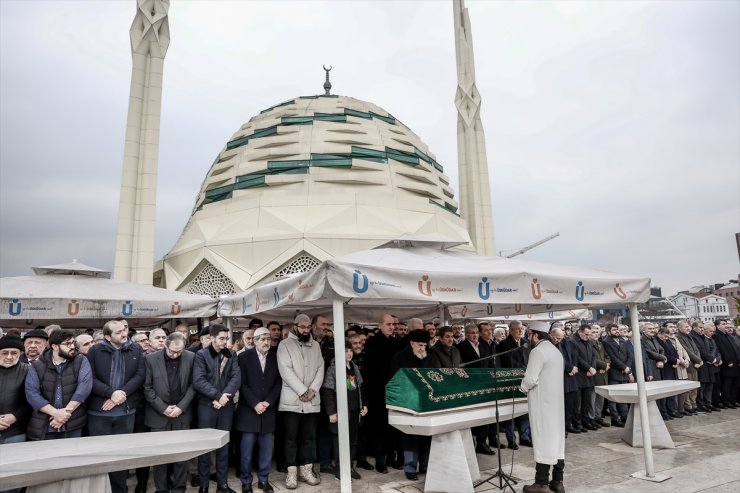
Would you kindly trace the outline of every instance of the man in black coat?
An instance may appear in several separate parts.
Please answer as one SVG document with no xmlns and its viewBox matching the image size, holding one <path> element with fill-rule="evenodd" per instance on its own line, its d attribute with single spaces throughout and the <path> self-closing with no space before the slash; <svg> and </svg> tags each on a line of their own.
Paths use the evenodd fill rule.
<svg viewBox="0 0 740 493">
<path fill-rule="evenodd" d="M 427 346 L 430 340 L 430 333 L 422 328 L 410 331 L 408 345 L 396 353 L 392 358 L 391 369 L 392 374 L 402 368 L 439 368 L 439 362 L 434 354 L 427 351 Z M 417 467 L 419 472 L 426 473 L 428 464 L 431 441 L 431 437 L 401 433 L 401 443 L 404 455 L 404 461 L 403 468 L 407 479 L 414 481 L 418 480 Z"/>
<path fill-rule="evenodd" d="M 385 392 L 385 386 L 391 378 L 391 360 L 399 348 L 397 339 L 393 336 L 395 328 L 393 315 L 384 314 L 378 324 L 379 330 L 374 336 L 368 338 L 365 347 L 365 370 L 364 375 L 368 397 L 368 419 L 370 443 L 369 448 L 375 455 L 375 469 L 381 473 L 387 473 L 387 463 L 393 467 L 401 467 L 403 458 L 394 458 L 399 431 L 388 424 L 388 411 L 386 407 Z"/>
<path fill-rule="evenodd" d="M 26 441 L 26 429 L 31 413 L 31 409 L 26 399 L 25 392 L 25 382 L 28 371 L 29 365 L 19 360 L 24 350 L 23 341 L 17 336 L 13 334 L 7 334 L 0 339 L 0 445 L 10 443 L 17 443 Z"/>
<path fill-rule="evenodd" d="M 260 327 L 254 331 L 254 348 L 246 349 L 237 357 L 241 375 L 240 400 L 236 412 L 235 428 L 242 433 L 241 442 L 241 475 L 242 491 L 247 493 L 252 491 L 252 470 L 254 447 L 258 446 L 258 488 L 268 493 L 274 491 L 268 480 L 272 458 L 273 436 L 276 429 L 277 406 L 282 386 L 282 380 L 278 369 L 276 352 L 270 351 L 271 339 L 269 328 Z"/>
<path fill-rule="evenodd" d="M 497 358 L 497 366 L 503 368 L 526 368 L 529 354 L 529 347 L 524 336 L 524 326 L 520 321 L 515 320 L 509 323 L 509 334 L 497 347 L 497 353 L 505 353 L 514 349 L 514 351 L 502 355 Z M 524 446 L 532 446 L 529 420 L 528 413 L 507 422 L 504 426 L 509 449 L 519 449 L 515 439 L 514 428 L 516 427 L 519 433 L 519 443 Z"/>
<path fill-rule="evenodd" d="M 698 370 L 698 376 L 700 384 L 700 389 L 697 395 L 697 407 L 700 411 L 709 412 L 718 410 L 712 403 L 712 391 L 716 379 L 714 370 L 719 361 L 715 344 L 711 337 L 714 331 L 714 325 L 710 322 L 703 324 L 700 322 L 693 322 L 691 335 L 698 348 L 704 364 Z M 705 334 L 709 332 L 709 337 Z"/>
<path fill-rule="evenodd" d="M 629 346 L 621 337 L 621 331 L 617 324 L 611 323 L 606 325 L 606 336 L 602 341 L 605 349 L 611 360 L 611 365 L 608 372 L 608 384 L 610 385 L 634 382 L 634 377 L 632 372 L 634 367 L 634 355 Z M 612 426 L 624 427 L 628 413 L 629 407 L 627 404 L 609 401 L 608 405 L 610 412 Z"/>
<path fill-rule="evenodd" d="M 591 397 L 594 391 L 594 384 L 593 377 L 596 373 L 596 354 L 593 346 L 590 341 L 591 326 L 588 324 L 582 324 L 573 336 L 572 334 L 570 341 L 575 352 L 578 370 L 576 377 L 579 386 L 579 390 L 576 395 L 575 417 L 574 422 L 576 427 L 581 427 L 590 430 L 595 430 L 600 429 L 596 423 L 593 416 L 589 416 Z"/>
<path fill-rule="evenodd" d="M 740 371 L 738 367 L 740 364 L 740 353 L 733 340 L 733 330 L 727 320 L 721 319 L 715 321 L 716 332 L 713 336 L 714 341 L 721 356 L 722 363 L 720 367 L 721 405 L 725 408 L 735 409 L 737 400 L 736 390 L 738 378 Z"/>
</svg>

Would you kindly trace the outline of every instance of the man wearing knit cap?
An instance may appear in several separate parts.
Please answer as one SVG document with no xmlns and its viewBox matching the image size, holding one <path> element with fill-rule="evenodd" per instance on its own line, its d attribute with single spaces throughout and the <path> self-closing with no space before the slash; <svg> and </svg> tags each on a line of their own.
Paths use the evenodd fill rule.
<svg viewBox="0 0 740 493">
<path fill-rule="evenodd" d="M 240 401 L 236 411 L 235 428 L 242 433 L 240 446 L 241 454 L 241 480 L 243 493 L 250 493 L 252 489 L 252 469 L 254 448 L 258 446 L 258 488 L 267 493 L 274 491 L 268 480 L 273 452 L 273 440 L 277 419 L 277 406 L 282 386 L 282 382 L 278 368 L 276 352 L 270 351 L 271 339 L 269 328 L 259 327 L 254 331 L 254 346 L 246 349 L 238 356 L 238 362 L 241 372 Z"/>
<path fill-rule="evenodd" d="M 563 368 L 564 364 L 562 354 L 551 342 L 548 332 L 549 326 L 543 322 L 532 322 L 529 327 L 528 339 L 531 349 L 524 378 L 521 383 L 521 391 L 528 394 L 528 406 L 536 467 L 535 484 L 524 486 L 523 493 L 564 493 L 563 479 L 565 439 Z M 554 466 L 552 480 L 549 480 L 550 465 Z"/>
<path fill-rule="evenodd" d="M 310 485 L 318 485 L 320 480 L 311 469 L 316 459 L 316 431 L 320 409 L 320 399 L 319 392 L 324 376 L 324 363 L 319 345 L 311 336 L 311 320 L 306 314 L 299 314 L 295 320 L 295 325 L 287 338 L 280 343 L 277 350 L 277 360 L 279 371 L 283 381 L 278 410 L 284 412 L 285 448 L 285 462 L 287 466 L 286 488 L 291 489 L 297 488 L 297 480 L 305 481 Z"/>
<path fill-rule="evenodd" d="M 0 386 L 3 390 L 0 394 L 0 445 L 10 443 L 17 443 L 26 441 L 26 427 L 31 411 L 25 396 L 25 381 L 28 369 L 28 364 L 21 362 L 20 358 L 24 350 L 23 342 L 19 337 L 9 333 L 0 339 Z"/>
<path fill-rule="evenodd" d="M 37 328 L 26 333 L 23 341 L 24 347 L 24 355 L 21 356 L 21 361 L 28 363 L 37 360 L 49 345 L 47 343 L 49 335 L 41 328 Z"/>
</svg>

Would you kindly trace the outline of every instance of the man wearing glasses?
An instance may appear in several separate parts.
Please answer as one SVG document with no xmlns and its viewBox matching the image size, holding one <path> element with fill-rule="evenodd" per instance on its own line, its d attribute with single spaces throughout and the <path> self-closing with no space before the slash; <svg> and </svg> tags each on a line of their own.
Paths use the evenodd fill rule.
<svg viewBox="0 0 740 493">
<path fill-rule="evenodd" d="M 92 389 L 92 379 L 91 366 L 85 357 L 76 353 L 73 333 L 65 330 L 56 330 L 48 337 L 51 351 L 47 351 L 38 359 L 30 364 L 25 385 L 26 397 L 33 410 L 26 432 L 28 441 L 80 437 L 87 420 L 87 416 L 84 404 Z"/>
</svg>

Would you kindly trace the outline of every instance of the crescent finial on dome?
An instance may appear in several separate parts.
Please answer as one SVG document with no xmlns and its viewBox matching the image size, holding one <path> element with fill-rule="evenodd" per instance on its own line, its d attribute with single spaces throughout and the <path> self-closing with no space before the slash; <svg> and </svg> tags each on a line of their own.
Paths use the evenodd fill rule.
<svg viewBox="0 0 740 493">
<path fill-rule="evenodd" d="M 330 91 L 332 87 L 332 84 L 330 83 L 329 76 L 329 72 L 334 68 L 330 65 L 329 69 L 324 65 L 323 64 L 323 68 L 326 72 L 326 77 L 325 82 L 323 86 L 325 91 L 325 95 L 330 95 Z"/>
</svg>

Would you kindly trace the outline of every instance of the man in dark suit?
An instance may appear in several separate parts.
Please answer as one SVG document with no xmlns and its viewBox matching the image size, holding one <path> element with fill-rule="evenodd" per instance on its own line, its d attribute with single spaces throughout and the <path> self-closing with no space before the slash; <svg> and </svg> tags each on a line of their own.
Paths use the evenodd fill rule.
<svg viewBox="0 0 740 493">
<path fill-rule="evenodd" d="M 241 442 L 241 479 L 243 493 L 252 493 L 252 470 L 254 447 L 258 446 L 258 488 L 268 493 L 274 491 L 268 480 L 272 458 L 273 438 L 276 427 L 278 401 L 282 386 L 282 380 L 278 369 L 276 352 L 271 350 L 271 338 L 269 329 L 261 327 L 254 331 L 254 348 L 246 349 L 237 357 L 241 375 L 240 400 L 236 412 L 235 428 L 242 433 Z"/>
<path fill-rule="evenodd" d="M 596 354 L 590 340 L 591 326 L 588 324 L 582 324 L 575 334 L 570 337 L 570 341 L 574 349 L 577 362 L 578 372 L 576 374 L 579 390 L 576 394 L 575 413 L 574 423 L 577 428 L 581 427 L 592 431 L 600 428 L 589 414 L 591 409 L 590 405 L 591 397 L 594 392 L 594 384 L 593 377 L 596 373 L 596 367 L 597 363 Z"/>
<path fill-rule="evenodd" d="M 735 409 L 737 380 L 740 375 L 740 371 L 737 366 L 740 365 L 740 353 L 733 340 L 733 334 L 734 330 L 730 325 L 728 321 L 723 319 L 719 319 L 714 322 L 716 329 L 713 339 L 721 356 L 722 363 L 720 367 L 721 407 Z"/>
<path fill-rule="evenodd" d="M 529 352 L 529 348 L 526 340 L 524 337 L 524 326 L 519 320 L 512 320 L 509 325 L 509 333 L 507 337 L 497 345 L 497 353 L 503 353 L 518 348 L 522 349 L 501 355 L 498 359 L 497 366 L 503 368 L 526 368 Z M 509 448 L 514 450 L 518 449 L 514 432 L 515 426 L 519 433 L 519 443 L 524 446 L 532 447 L 529 419 L 528 414 L 526 414 L 504 424 L 505 431 Z"/>
<path fill-rule="evenodd" d="M 480 341 L 479 328 L 472 322 L 466 324 L 464 329 L 465 339 L 457 347 L 462 363 L 469 363 L 476 360 L 490 356 L 491 353 L 488 345 Z M 476 444 L 475 451 L 480 454 L 487 455 L 492 455 L 495 453 L 486 442 L 489 432 L 487 424 L 470 429 L 475 437 Z M 470 368 L 490 368 L 492 364 L 492 359 L 486 359 L 466 366 Z"/>
<path fill-rule="evenodd" d="M 609 355 L 611 362 L 607 377 L 609 386 L 610 385 L 634 382 L 634 377 L 632 372 L 634 367 L 634 356 L 628 345 L 622 338 L 618 324 L 610 323 L 606 325 L 606 336 L 602 341 L 607 354 Z M 611 418 L 611 424 L 618 427 L 623 427 L 626 423 L 629 408 L 627 404 L 613 402 L 609 400 L 608 405 Z"/>
<path fill-rule="evenodd" d="M 145 416 L 145 424 L 152 432 L 189 429 L 192 417 L 191 404 L 195 395 L 195 391 L 192 384 L 192 371 L 196 354 L 185 350 L 187 341 L 184 335 L 178 331 L 167 335 L 164 350 L 149 354 L 145 358 L 146 376 L 144 386 L 144 393 L 146 401 Z M 168 487 L 167 471 L 168 464 L 154 465 L 153 472 L 156 491 L 168 491 L 184 493 L 186 488 L 187 474 L 187 460 L 173 463 L 173 473 L 172 488 Z"/>
</svg>

